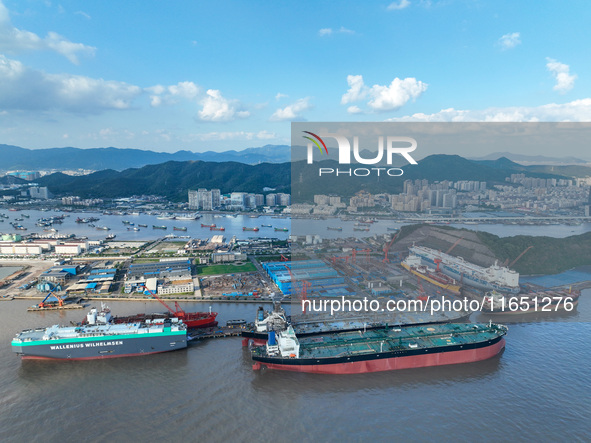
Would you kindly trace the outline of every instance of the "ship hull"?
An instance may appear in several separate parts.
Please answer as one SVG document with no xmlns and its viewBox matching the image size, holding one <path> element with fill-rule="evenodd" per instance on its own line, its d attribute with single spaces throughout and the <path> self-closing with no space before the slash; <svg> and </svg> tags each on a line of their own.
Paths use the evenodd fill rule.
<svg viewBox="0 0 591 443">
<path fill-rule="evenodd" d="M 447 290 L 459 296 L 461 287 L 453 284 L 440 282 L 426 274 L 417 271 L 410 266 L 403 262 L 402 261 L 401 265 L 410 272 L 415 275 L 425 280 L 430 283 Z"/>
<path fill-rule="evenodd" d="M 13 351 L 25 359 L 86 360 L 145 355 L 183 349 L 187 347 L 186 331 L 175 332 L 158 334 L 145 334 L 141 337 L 133 336 L 119 336 L 115 335 L 80 339 L 48 340 L 37 342 L 12 343 Z"/>
<path fill-rule="evenodd" d="M 489 291 L 492 290 L 517 294 L 520 290 L 519 286 L 506 286 L 483 280 L 472 275 L 468 272 L 465 273 L 445 263 L 440 263 L 439 268 L 444 274 L 458 281 L 462 284 Z M 433 258 L 429 256 L 416 251 L 411 251 L 428 264 L 437 266 L 437 264 Z"/>
<path fill-rule="evenodd" d="M 329 374 L 355 374 L 427 367 L 477 362 L 491 358 L 499 354 L 505 348 L 505 341 L 503 337 L 498 337 L 492 340 L 474 345 L 464 345 L 462 350 L 457 346 L 436 350 L 422 349 L 414 351 L 406 351 L 407 355 L 389 356 L 389 353 L 366 356 L 354 362 L 355 357 L 345 357 L 325 359 L 326 363 L 320 363 L 319 359 L 260 358 L 252 357 L 256 362 L 253 369 L 258 369 L 262 366 L 271 369 L 298 372 Z"/>
</svg>

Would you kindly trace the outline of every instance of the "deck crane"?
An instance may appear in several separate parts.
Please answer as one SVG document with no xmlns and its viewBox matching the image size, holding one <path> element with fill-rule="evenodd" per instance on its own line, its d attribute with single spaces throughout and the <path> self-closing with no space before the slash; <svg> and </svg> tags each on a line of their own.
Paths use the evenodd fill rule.
<svg viewBox="0 0 591 443">
<path fill-rule="evenodd" d="M 161 299 L 157 296 L 155 292 L 146 288 L 144 292 L 145 294 L 150 295 L 158 301 L 174 316 L 181 318 L 181 319 L 186 316 L 185 312 L 175 300 L 175 309 L 177 310 L 174 310 L 167 304 Z"/>
<path fill-rule="evenodd" d="M 533 245 L 527 248 L 516 258 L 510 263 L 508 267 L 511 268 L 526 252 L 533 248 Z"/>
<path fill-rule="evenodd" d="M 445 253 L 448 254 L 457 246 L 464 237 L 460 237 Z"/>
<path fill-rule="evenodd" d="M 388 251 L 394 242 L 398 235 L 400 231 L 399 232 L 395 234 L 391 241 L 384 246 L 383 250 L 384 254 L 384 259 L 383 257 L 382 263 L 389 263 L 390 261 L 388 257 Z"/>
<path fill-rule="evenodd" d="M 45 304 L 49 297 L 53 295 L 56 299 L 60 308 L 64 305 L 64 299 L 60 297 L 57 295 L 53 294 L 53 290 L 47 294 L 47 295 L 38 305 L 39 308 L 47 308 L 52 306 L 52 304 L 50 303 Z"/>
</svg>

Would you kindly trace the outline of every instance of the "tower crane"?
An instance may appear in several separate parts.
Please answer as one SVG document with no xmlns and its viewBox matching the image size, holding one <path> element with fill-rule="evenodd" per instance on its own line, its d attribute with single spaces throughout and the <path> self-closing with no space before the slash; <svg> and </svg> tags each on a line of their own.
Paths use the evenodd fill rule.
<svg viewBox="0 0 591 443">
<path fill-rule="evenodd" d="M 384 255 L 384 257 L 382 261 L 384 263 L 389 263 L 390 261 L 388 256 L 388 252 L 390 248 L 394 242 L 398 235 L 400 231 L 399 232 L 395 234 L 391 241 L 385 245 L 383 249 Z"/>
</svg>

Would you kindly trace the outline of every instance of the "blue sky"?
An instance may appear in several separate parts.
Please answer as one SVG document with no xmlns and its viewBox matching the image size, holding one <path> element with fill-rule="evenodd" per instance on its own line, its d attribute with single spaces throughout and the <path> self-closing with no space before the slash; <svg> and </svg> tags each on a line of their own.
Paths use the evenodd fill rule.
<svg viewBox="0 0 591 443">
<path fill-rule="evenodd" d="M 269 144 L 290 144 L 290 121 L 591 121 L 591 58 L 584 55 L 591 46 L 591 9 L 587 1 L 489 1 L 445 0 L 249 2 L 206 1 L 78 1 L 0 0 L 0 143 L 36 148 L 71 146 L 89 148 L 110 146 L 172 152 L 182 149 L 195 151 L 241 149 Z"/>
</svg>

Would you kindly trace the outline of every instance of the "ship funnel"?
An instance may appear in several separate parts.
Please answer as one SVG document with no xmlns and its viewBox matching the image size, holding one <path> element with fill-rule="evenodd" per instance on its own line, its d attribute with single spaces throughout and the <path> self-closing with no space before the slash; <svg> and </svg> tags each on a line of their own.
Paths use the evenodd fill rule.
<svg viewBox="0 0 591 443">
<path fill-rule="evenodd" d="M 89 325 L 93 325 L 96 323 L 97 313 L 97 309 L 93 307 L 87 315 L 87 322 Z"/>
</svg>

